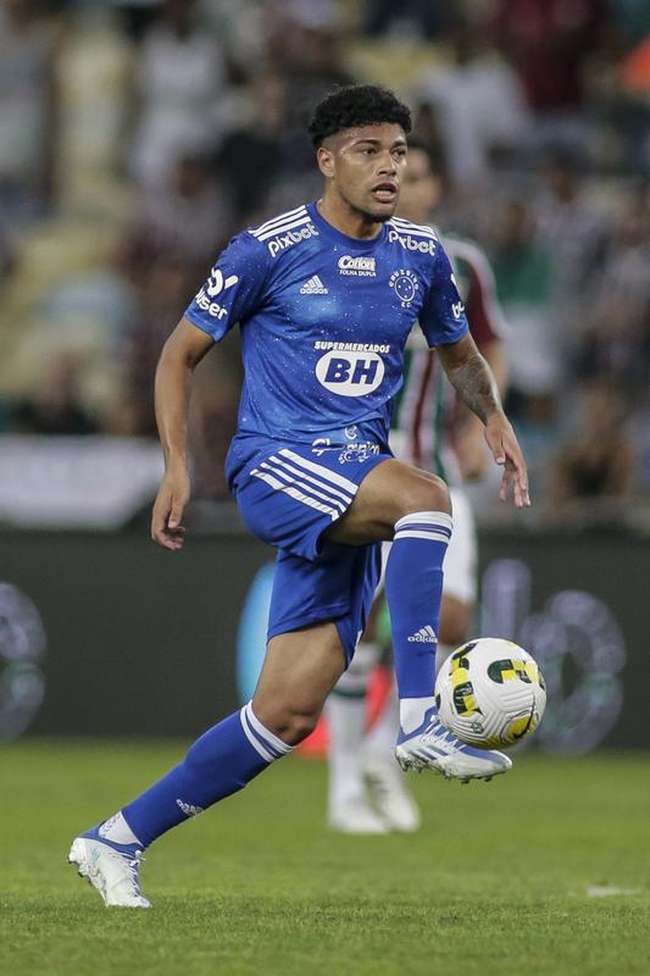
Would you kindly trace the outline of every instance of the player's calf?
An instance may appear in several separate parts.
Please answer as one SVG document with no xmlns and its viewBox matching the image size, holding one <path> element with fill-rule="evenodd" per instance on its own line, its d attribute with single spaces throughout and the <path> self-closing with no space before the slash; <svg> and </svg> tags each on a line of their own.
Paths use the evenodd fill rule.
<svg viewBox="0 0 650 976">
<path fill-rule="evenodd" d="M 295 746 L 311 733 L 318 721 L 328 694 L 344 670 L 346 661 L 336 627 L 333 623 L 322 623 L 312 627 L 276 636 L 269 643 L 265 661 L 252 704 L 255 714 L 266 727 L 288 745 Z"/>
</svg>

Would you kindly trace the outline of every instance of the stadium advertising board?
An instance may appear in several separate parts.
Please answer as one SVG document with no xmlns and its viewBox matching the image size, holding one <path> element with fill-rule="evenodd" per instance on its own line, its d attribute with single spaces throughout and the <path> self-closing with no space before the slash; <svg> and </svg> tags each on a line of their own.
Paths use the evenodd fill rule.
<svg viewBox="0 0 650 976">
<path fill-rule="evenodd" d="M 46 734 L 188 736 L 234 708 L 251 694 L 263 650 L 265 618 L 272 579 L 271 552 L 249 536 L 218 534 L 193 538 L 183 553 L 161 553 L 142 536 L 8 532 L 0 537 L 2 598 L 0 733 L 6 740 L 28 731 Z M 533 746 L 549 752 L 586 752 L 599 747 L 650 747 L 650 734 L 641 697 L 650 675 L 641 615 L 644 581 L 650 573 L 650 555 L 643 541 L 620 535 L 543 535 L 491 531 L 482 533 L 482 633 L 512 638 L 531 651 L 540 663 L 549 686 L 549 707 Z M 110 691 L 107 676 L 119 675 L 120 694 Z"/>
</svg>

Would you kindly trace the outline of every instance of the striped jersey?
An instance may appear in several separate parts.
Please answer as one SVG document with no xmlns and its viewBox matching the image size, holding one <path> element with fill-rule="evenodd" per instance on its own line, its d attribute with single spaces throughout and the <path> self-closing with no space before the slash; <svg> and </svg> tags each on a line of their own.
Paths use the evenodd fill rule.
<svg viewBox="0 0 650 976">
<path fill-rule="evenodd" d="M 238 438 L 252 435 L 303 443 L 387 442 L 393 400 L 402 386 L 406 341 L 417 322 L 427 347 L 456 342 L 467 333 L 468 323 L 447 255 L 434 229 L 396 218 L 387 221 L 373 240 L 360 240 L 341 233 L 321 216 L 315 204 L 307 204 L 236 236 L 219 257 L 208 278 L 185 313 L 188 320 L 218 342 L 235 323 L 240 325 L 244 377 L 238 420 Z"/>
<path fill-rule="evenodd" d="M 445 375 L 438 357 L 422 343 L 411 341 L 405 350 L 404 384 L 395 402 L 390 438 L 391 447 L 399 457 L 439 475 L 454 486 L 462 482 L 453 447 L 456 394 Z M 444 241 L 446 251 L 451 261 L 459 291 L 465 306 L 471 334 L 480 350 L 504 334 L 504 319 L 497 300 L 493 273 L 485 253 L 474 243 L 446 235 Z"/>
</svg>

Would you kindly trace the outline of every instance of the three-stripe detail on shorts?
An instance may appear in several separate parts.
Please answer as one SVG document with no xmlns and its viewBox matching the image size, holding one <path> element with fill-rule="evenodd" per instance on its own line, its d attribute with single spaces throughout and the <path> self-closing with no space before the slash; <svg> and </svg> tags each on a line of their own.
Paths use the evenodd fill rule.
<svg viewBox="0 0 650 976">
<path fill-rule="evenodd" d="M 355 483 L 322 465 L 304 458 L 287 448 L 283 448 L 263 461 L 251 471 L 251 475 L 265 481 L 275 490 L 283 492 L 303 504 L 328 515 L 333 522 L 344 513 L 352 502 L 358 487 Z"/>
</svg>

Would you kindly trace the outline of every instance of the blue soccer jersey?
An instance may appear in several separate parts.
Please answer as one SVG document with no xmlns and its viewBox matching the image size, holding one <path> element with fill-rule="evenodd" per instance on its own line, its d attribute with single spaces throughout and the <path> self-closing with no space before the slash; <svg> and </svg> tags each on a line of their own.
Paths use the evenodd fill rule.
<svg viewBox="0 0 650 976">
<path fill-rule="evenodd" d="M 320 216 L 315 204 L 307 204 L 236 236 L 219 257 L 207 280 L 185 313 L 190 321 L 218 342 L 236 323 L 240 325 L 245 376 L 239 411 L 239 433 L 300 443 L 344 439 L 344 429 L 354 427 L 367 438 L 386 443 L 393 399 L 401 387 L 405 341 L 417 321 L 431 347 L 456 342 L 469 328 L 446 252 L 432 229 L 393 217 L 374 240 L 362 241 L 341 233 Z"/>
</svg>

